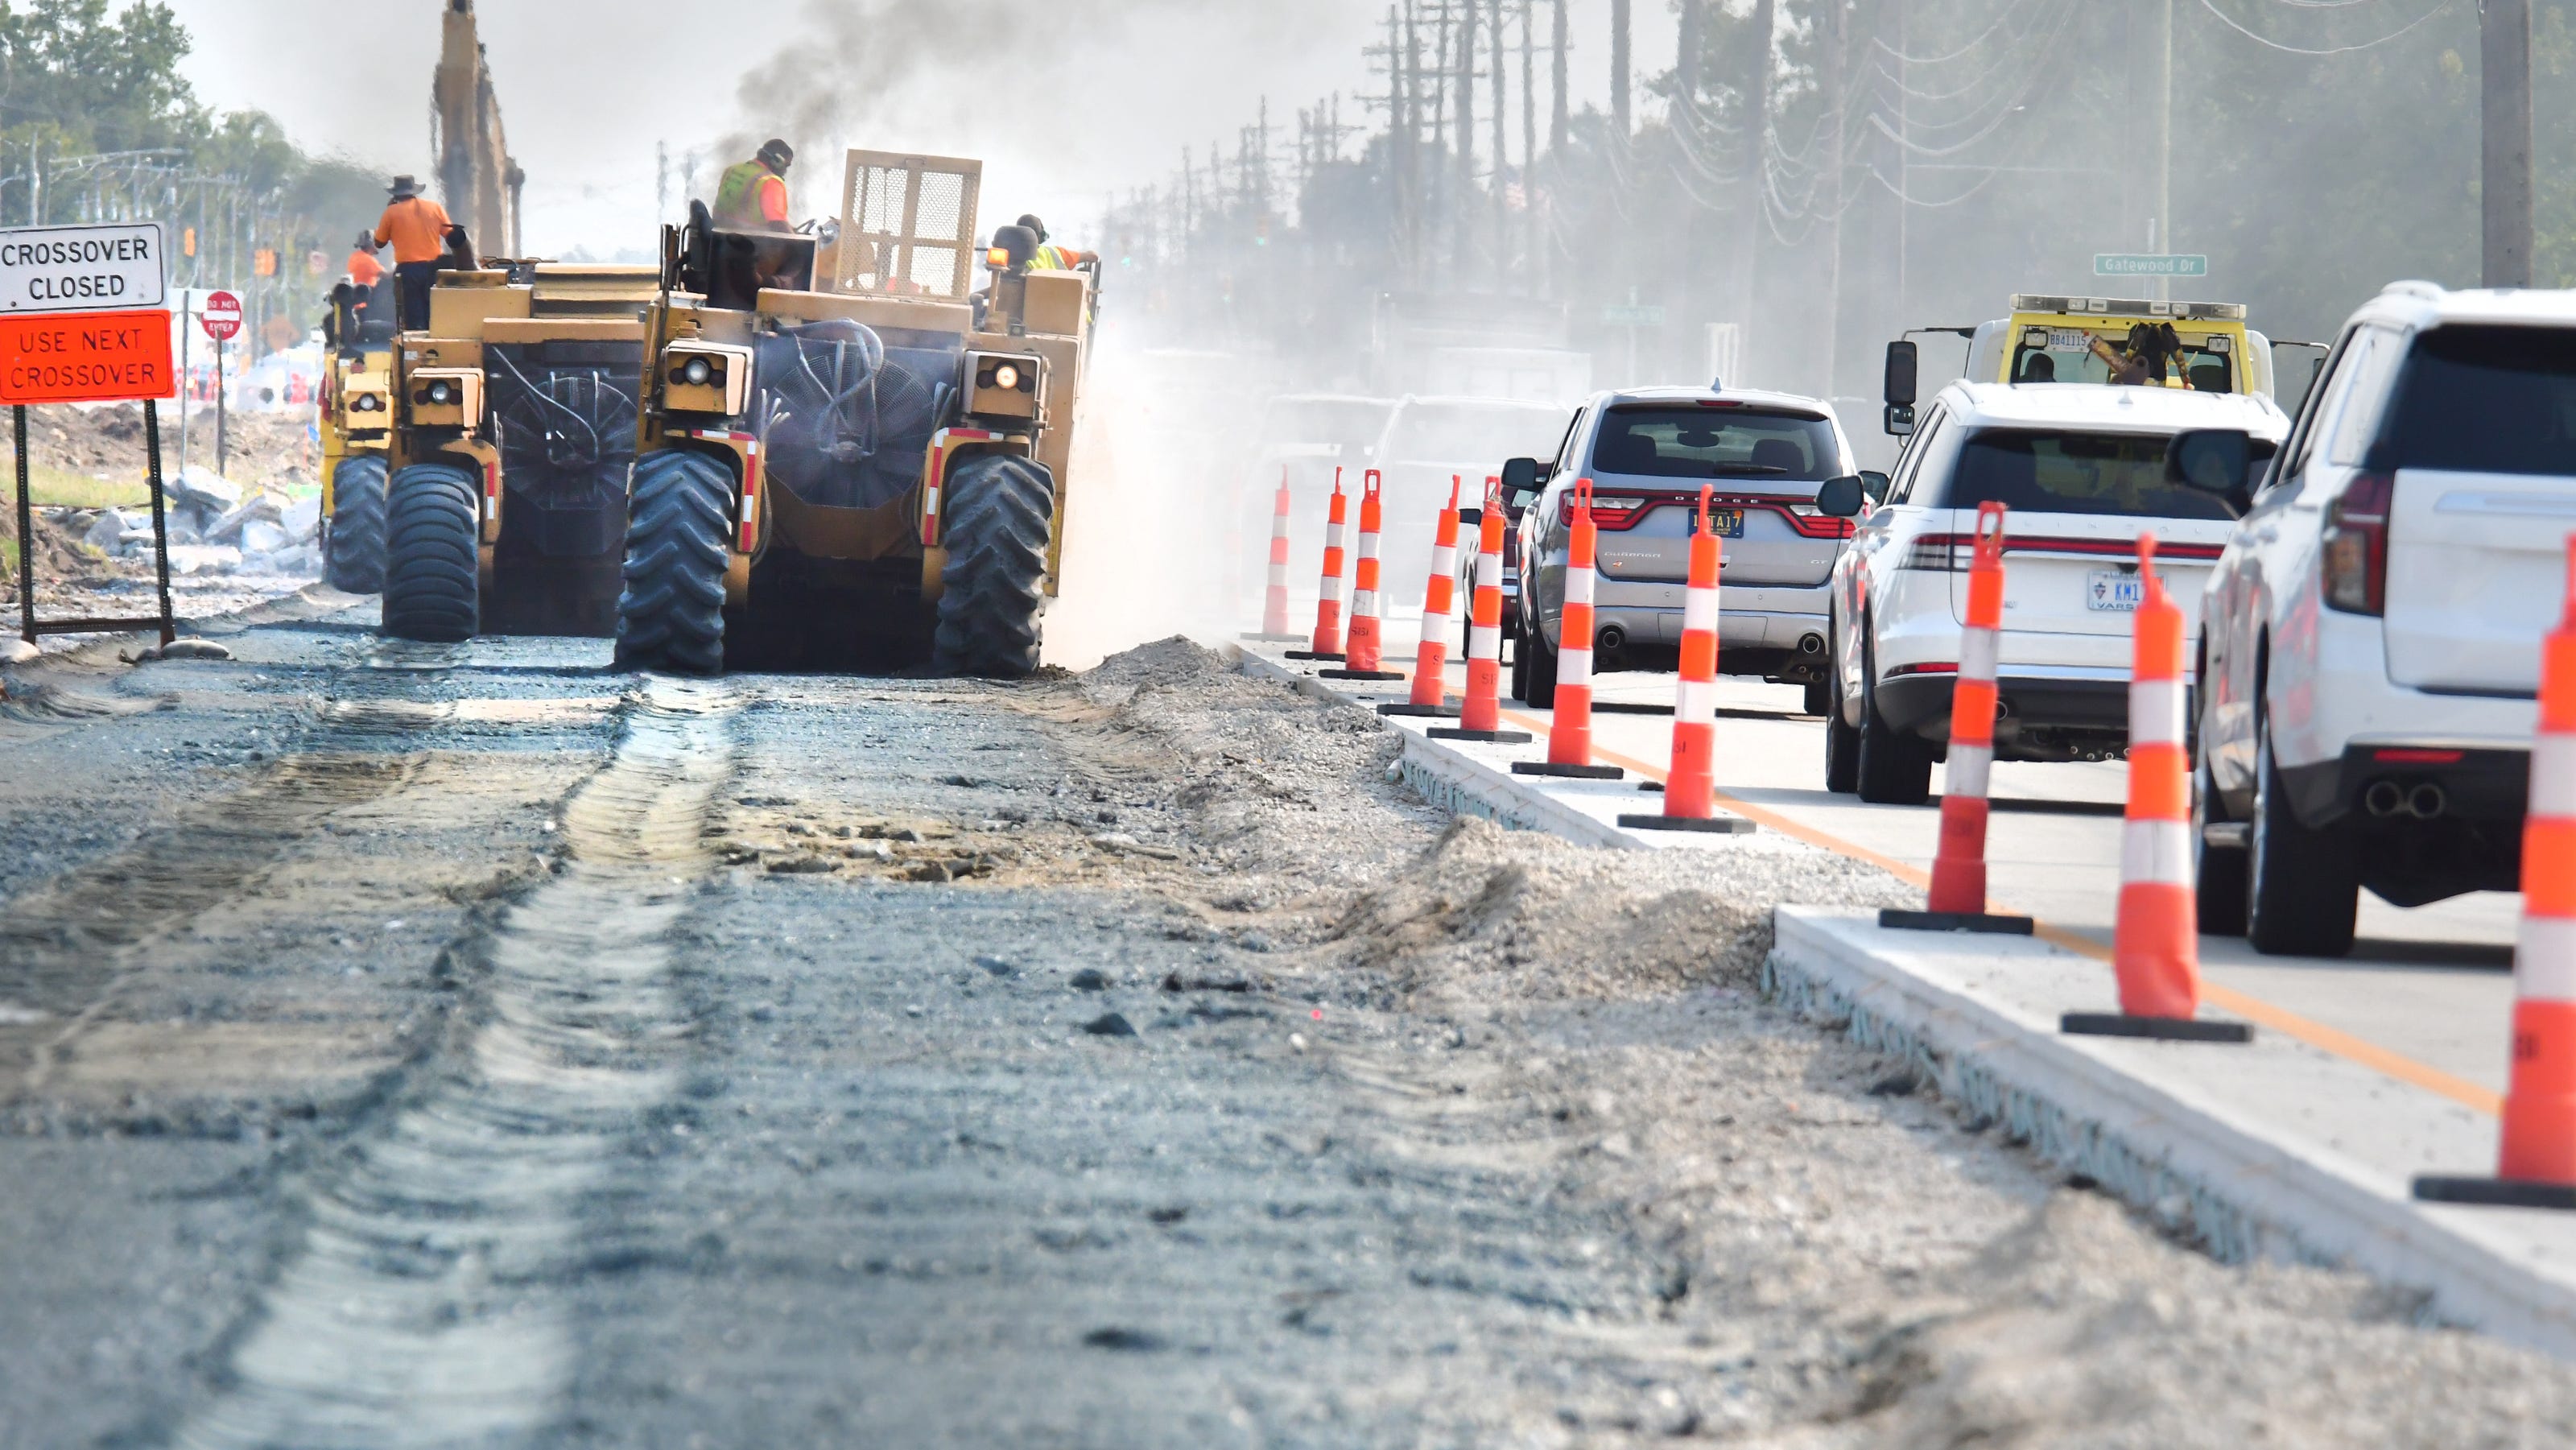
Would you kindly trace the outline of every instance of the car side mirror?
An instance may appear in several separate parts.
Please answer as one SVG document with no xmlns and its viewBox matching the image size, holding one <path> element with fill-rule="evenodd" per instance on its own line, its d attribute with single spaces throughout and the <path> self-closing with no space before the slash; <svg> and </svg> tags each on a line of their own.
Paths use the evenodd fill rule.
<svg viewBox="0 0 2576 1450">
<path fill-rule="evenodd" d="M 1844 475 L 1825 480 L 1820 486 L 1816 499 L 1817 510 L 1826 517 L 1842 519 L 1856 518 L 1863 512 L 1866 502 L 1864 479 L 1857 475 Z"/>
<path fill-rule="evenodd" d="M 1887 344 L 1883 385 L 1883 401 L 1891 408 L 1903 407 L 1910 408 L 1918 399 L 1918 346 L 1913 340 L 1899 339 Z"/>
<path fill-rule="evenodd" d="M 1529 458 L 1514 458 L 1504 462 L 1500 477 L 1501 487 L 1505 495 L 1518 503 L 1520 494 L 1535 493 L 1539 486 L 1539 466 L 1536 460 Z"/>
<path fill-rule="evenodd" d="M 1884 431 L 1890 435 L 1900 437 L 1910 437 L 1916 430 L 1915 409 L 1910 405 L 1890 405 L 1885 409 L 1883 417 Z"/>
<path fill-rule="evenodd" d="M 2169 441 L 2164 468 L 2168 481 L 2180 483 L 2202 492 L 2233 498 L 2246 494 L 2251 472 L 2251 439 L 2245 431 L 2234 429 L 2199 429 L 2180 432 Z"/>
<path fill-rule="evenodd" d="M 1892 481 L 1887 473 L 1871 470 L 1863 470 L 1859 474 L 1864 494 L 1873 506 L 1885 503 Z"/>
</svg>

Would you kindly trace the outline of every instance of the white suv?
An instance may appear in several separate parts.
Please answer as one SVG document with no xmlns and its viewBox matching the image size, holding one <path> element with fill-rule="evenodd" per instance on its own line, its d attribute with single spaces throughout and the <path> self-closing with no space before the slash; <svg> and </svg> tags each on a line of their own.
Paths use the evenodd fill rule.
<svg viewBox="0 0 2576 1450">
<path fill-rule="evenodd" d="M 1975 516 L 1983 501 L 2005 504 L 2006 591 L 2000 648 L 1997 759 L 2051 761 L 2117 758 L 2126 748 L 2133 613 L 2142 595 L 2135 549 L 2142 531 L 2159 538 L 2158 572 L 2187 617 L 2194 617 L 2203 580 L 2230 533 L 2232 513 L 2225 500 L 2168 477 L 2167 454 L 2176 435 L 2203 430 L 2247 434 L 2253 454 L 2268 455 L 2288 430 L 2288 420 L 2268 398 L 2150 387 L 1955 383 L 1933 400 L 1901 456 L 1885 503 L 1866 516 L 1833 573 L 1827 787 L 1876 803 L 1915 804 L 1927 800 L 1931 765 L 1945 750 L 1960 650 Z"/>
<path fill-rule="evenodd" d="M 2197 757 L 2202 930 L 2247 933 L 2262 952 L 2339 956 L 2350 947 L 2360 886 L 2401 907 L 2516 884 L 2541 638 L 2563 607 L 2567 534 L 2576 527 L 2576 292 L 2443 290 L 2426 282 L 2393 284 L 2346 324 L 2275 465 L 2248 500 L 2204 598 L 2205 643 Z"/>
</svg>

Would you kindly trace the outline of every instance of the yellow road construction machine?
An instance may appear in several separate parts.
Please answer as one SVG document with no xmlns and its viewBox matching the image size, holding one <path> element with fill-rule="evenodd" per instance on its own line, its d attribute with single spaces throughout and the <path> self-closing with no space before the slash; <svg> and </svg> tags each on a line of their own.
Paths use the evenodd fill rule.
<svg viewBox="0 0 2576 1450">
<path fill-rule="evenodd" d="M 325 326 L 326 363 L 317 424 L 321 445 L 323 540 L 326 582 L 348 593 L 373 594 L 382 590 L 384 573 L 384 518 L 391 411 L 394 330 L 390 320 L 365 320 L 361 307 L 367 293 L 345 280 L 335 288 Z"/>
<path fill-rule="evenodd" d="M 390 466 L 384 510 L 383 630 L 396 638 L 453 642 L 484 634 L 610 635 L 614 632 L 637 411 L 635 387 L 646 357 L 644 316 L 659 294 L 656 268 L 510 261 L 442 272 L 432 290 L 427 328 L 402 334 L 392 356 Z"/>
<path fill-rule="evenodd" d="M 622 665 L 697 673 L 736 668 L 904 669 L 1011 678 L 1038 667 L 1044 607 L 1058 586 L 1074 418 L 1089 338 L 1095 271 L 1032 270 L 1039 239 L 1019 226 L 995 228 L 988 247 L 977 247 L 978 161 L 855 150 L 847 155 L 842 216 L 820 236 L 717 229 L 701 205 L 686 228 L 665 229 L 662 292 L 644 321 L 649 357 L 632 488 L 617 653 Z"/>
</svg>

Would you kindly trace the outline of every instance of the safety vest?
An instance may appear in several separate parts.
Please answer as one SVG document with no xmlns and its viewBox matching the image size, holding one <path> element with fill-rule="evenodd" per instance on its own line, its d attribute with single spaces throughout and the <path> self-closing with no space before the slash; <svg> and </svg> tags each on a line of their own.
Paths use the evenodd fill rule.
<svg viewBox="0 0 2576 1450">
<path fill-rule="evenodd" d="M 1080 253 L 1051 244 L 1047 244 L 1039 247 L 1033 255 L 1030 266 L 1038 270 L 1075 270 Z"/>
<path fill-rule="evenodd" d="M 784 181 L 757 159 L 732 166 L 723 173 L 712 213 L 717 226 L 733 230 L 764 230 L 774 222 L 784 223 Z M 763 205 L 764 185 L 775 183 L 780 189 L 780 216 L 773 218 L 767 214 Z"/>
</svg>

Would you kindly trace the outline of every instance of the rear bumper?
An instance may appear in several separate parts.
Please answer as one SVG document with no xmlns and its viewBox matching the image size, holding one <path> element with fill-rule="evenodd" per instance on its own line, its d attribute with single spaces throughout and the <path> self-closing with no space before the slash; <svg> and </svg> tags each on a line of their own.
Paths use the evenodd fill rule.
<svg viewBox="0 0 2576 1450">
<path fill-rule="evenodd" d="M 1796 651 L 1805 637 L 1815 636 L 1820 646 L 1827 628 L 1829 589 L 1824 585 L 1808 588 L 1782 586 L 1722 585 L 1720 591 L 1720 669 L 1728 669 L 1727 650 Z M 1597 585 L 1596 626 L 1600 629 L 1618 628 L 1629 645 L 1677 648 L 1683 634 L 1684 584 L 1613 583 L 1605 579 Z"/>
<path fill-rule="evenodd" d="M 2412 799 L 2426 786 L 2441 793 L 2441 809 L 2431 818 L 2518 828 L 2527 811 L 2530 752 L 2518 749 L 2449 747 L 2438 742 L 2377 740 L 2351 743 L 2340 758 L 2282 770 L 2295 813 L 2310 827 L 2342 821 L 2401 824 L 2426 818 L 2411 808 L 2375 812 L 2368 803 L 2375 786 L 2385 784 Z"/>
<path fill-rule="evenodd" d="M 2126 738 L 2129 684 L 2125 671 L 2115 673 L 2069 667 L 2026 673 L 2009 668 L 1999 678 L 1998 740 L 2040 731 Z M 1896 675 L 1877 682 L 1878 713 L 1891 728 L 1935 739 L 1947 739 L 1955 673 L 1946 671 Z"/>
</svg>

